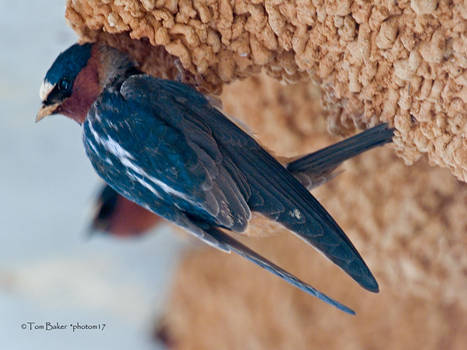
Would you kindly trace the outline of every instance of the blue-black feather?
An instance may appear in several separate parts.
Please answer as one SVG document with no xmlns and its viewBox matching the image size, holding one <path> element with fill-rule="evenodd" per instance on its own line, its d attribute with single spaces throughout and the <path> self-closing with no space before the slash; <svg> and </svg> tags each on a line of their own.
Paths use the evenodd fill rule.
<svg viewBox="0 0 467 350">
<path fill-rule="evenodd" d="M 285 280 L 289 283 L 308 293 L 345 312 L 354 315 L 355 313 L 353 310 L 329 297 L 310 285 L 304 282 L 265 258 L 261 256 L 238 241 L 226 234 L 215 228 L 210 228 L 208 231 L 210 235 L 220 242 L 224 243 L 232 251 L 244 257 L 259 266 L 271 272 L 277 276 Z"/>
<path fill-rule="evenodd" d="M 279 222 L 321 251 L 365 288 L 372 291 L 378 291 L 378 285 L 372 274 L 351 242 L 334 220 L 312 195 L 279 163 L 270 155 L 252 138 L 209 104 L 202 94 L 188 86 L 177 82 L 158 79 L 147 76 L 133 76 L 124 82 L 121 89 L 123 96 L 129 101 L 140 101 L 141 107 L 150 109 L 154 115 L 188 136 L 195 124 L 202 125 L 215 140 L 223 156 L 230 159 L 244 176 L 252 195 L 246 199 L 251 210 L 259 212 Z M 177 101 L 178 96 L 187 97 L 189 102 Z M 148 96 L 157 96 L 157 98 L 148 98 Z"/>
<path fill-rule="evenodd" d="M 190 124 L 190 131 L 184 132 L 170 125 L 154 111 L 148 110 L 148 107 L 130 100 L 125 101 L 121 95 L 112 91 L 105 91 L 92 107 L 84 124 L 85 142 L 92 143 L 87 148 L 89 157 L 97 158 L 105 155 L 111 159 L 113 170 L 120 169 L 119 181 L 128 176 L 133 177 L 134 186 L 142 188 L 141 182 L 150 183 L 167 203 L 174 205 L 181 210 L 194 214 L 213 224 L 241 231 L 245 229 L 250 215 L 250 211 L 236 183 L 225 169 L 220 164 L 223 158 L 214 140 L 210 141 L 208 135 L 204 140 L 195 134 L 202 129 Z M 105 146 L 109 139 L 113 140 L 134 159 L 122 160 L 128 164 L 123 164 L 121 157 L 111 153 Z M 148 134 L 146 138 L 136 134 L 138 129 L 145 129 Z M 180 111 L 171 113 L 175 119 L 180 117 Z M 120 106 L 117 113 L 114 106 Z M 138 111 L 138 116 L 134 115 L 134 111 Z M 105 179 L 111 184 L 112 179 Z M 193 139 L 186 135 L 194 135 Z M 136 202 L 138 198 L 130 198 Z M 108 108 L 109 103 L 112 107 Z"/>
<path fill-rule="evenodd" d="M 392 141 L 394 129 L 390 128 L 387 123 L 382 123 L 346 139 L 303 157 L 287 164 L 287 169 L 294 174 L 303 173 L 307 173 L 315 176 L 332 172 L 335 169 L 344 161 L 354 157 L 372 148 L 383 145 Z"/>
<path fill-rule="evenodd" d="M 61 79 L 66 78 L 72 83 L 81 70 L 86 66 L 91 55 L 92 44 L 74 44 L 58 56 L 46 74 L 45 79 L 43 79 L 53 85 L 57 84 Z"/>
</svg>

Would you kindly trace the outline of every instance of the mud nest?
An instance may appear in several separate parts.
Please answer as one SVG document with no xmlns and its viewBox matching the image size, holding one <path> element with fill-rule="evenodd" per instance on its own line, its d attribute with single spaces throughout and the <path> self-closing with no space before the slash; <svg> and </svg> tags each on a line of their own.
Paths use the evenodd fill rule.
<svg viewBox="0 0 467 350">
<path fill-rule="evenodd" d="M 467 37 L 467 7 L 464 0 L 349 1 L 297 0 L 288 1 L 170 0 L 68 0 L 66 16 L 70 24 L 83 41 L 102 40 L 126 50 L 140 62 L 147 71 L 160 76 L 171 77 L 172 64 L 164 65 L 158 58 L 161 50 L 179 59 L 185 68 L 195 76 L 202 90 L 219 93 L 224 83 L 249 76 L 262 70 L 275 78 L 287 83 L 313 79 L 319 83 L 323 91 L 323 101 L 328 111 L 328 129 L 335 134 L 343 135 L 382 121 L 390 121 L 397 129 L 395 141 L 397 153 L 410 165 L 426 153 L 430 163 L 446 167 L 459 179 L 467 182 Z"/>
</svg>

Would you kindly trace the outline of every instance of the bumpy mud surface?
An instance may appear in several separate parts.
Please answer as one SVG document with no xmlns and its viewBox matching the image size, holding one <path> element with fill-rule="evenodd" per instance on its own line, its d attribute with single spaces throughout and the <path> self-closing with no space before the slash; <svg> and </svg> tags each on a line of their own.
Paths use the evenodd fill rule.
<svg viewBox="0 0 467 350">
<path fill-rule="evenodd" d="M 205 91 L 219 92 L 224 83 L 252 75 L 262 69 L 272 76 L 287 83 L 313 79 L 319 82 L 324 92 L 323 99 L 329 111 L 328 126 L 333 133 L 342 135 L 381 121 L 391 121 L 398 131 L 395 141 L 398 153 L 409 165 L 426 153 L 430 162 L 450 169 L 453 174 L 463 181 L 467 181 L 467 36 L 467 5 L 461 0 L 349 1 L 297 0 L 293 1 L 163 0 L 69 0 L 66 15 L 71 25 L 83 40 L 106 40 L 131 52 L 152 73 L 158 72 L 164 74 L 158 54 L 148 54 L 156 46 L 161 45 L 172 55 L 178 57 L 184 67 L 197 76 L 198 85 Z M 130 39 L 144 39 L 143 45 L 130 44 Z M 123 34 L 115 38 L 101 33 Z"/>
</svg>

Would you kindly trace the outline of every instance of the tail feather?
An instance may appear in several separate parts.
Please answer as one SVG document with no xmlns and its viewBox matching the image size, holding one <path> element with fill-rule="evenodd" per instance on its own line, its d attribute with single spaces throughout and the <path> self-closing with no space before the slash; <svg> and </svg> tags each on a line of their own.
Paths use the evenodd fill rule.
<svg viewBox="0 0 467 350">
<path fill-rule="evenodd" d="M 335 169 L 343 162 L 377 146 L 381 146 L 392 141 L 394 129 L 390 128 L 387 123 L 383 123 L 337 143 L 300 158 L 287 164 L 287 168 L 295 177 L 298 174 L 306 174 L 312 177 L 321 177 L 326 174 L 330 173 Z"/>
<path fill-rule="evenodd" d="M 241 256 L 249 260 L 259 266 L 267 270 L 291 284 L 333 306 L 347 313 L 354 315 L 355 313 L 353 310 L 327 296 L 308 284 L 302 281 L 293 275 L 266 259 L 230 236 L 215 228 L 211 227 L 206 231 L 218 241 L 222 243 L 232 251 Z"/>
</svg>

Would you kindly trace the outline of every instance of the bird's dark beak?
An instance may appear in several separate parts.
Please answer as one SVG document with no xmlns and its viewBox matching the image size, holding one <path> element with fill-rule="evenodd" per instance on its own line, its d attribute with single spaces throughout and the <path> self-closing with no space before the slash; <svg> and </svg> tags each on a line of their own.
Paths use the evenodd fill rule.
<svg viewBox="0 0 467 350">
<path fill-rule="evenodd" d="M 48 105 L 42 104 L 42 105 L 38 113 L 37 113 L 35 121 L 36 123 L 40 121 L 46 117 L 55 113 L 60 104 L 58 103 L 50 105 Z"/>
</svg>

